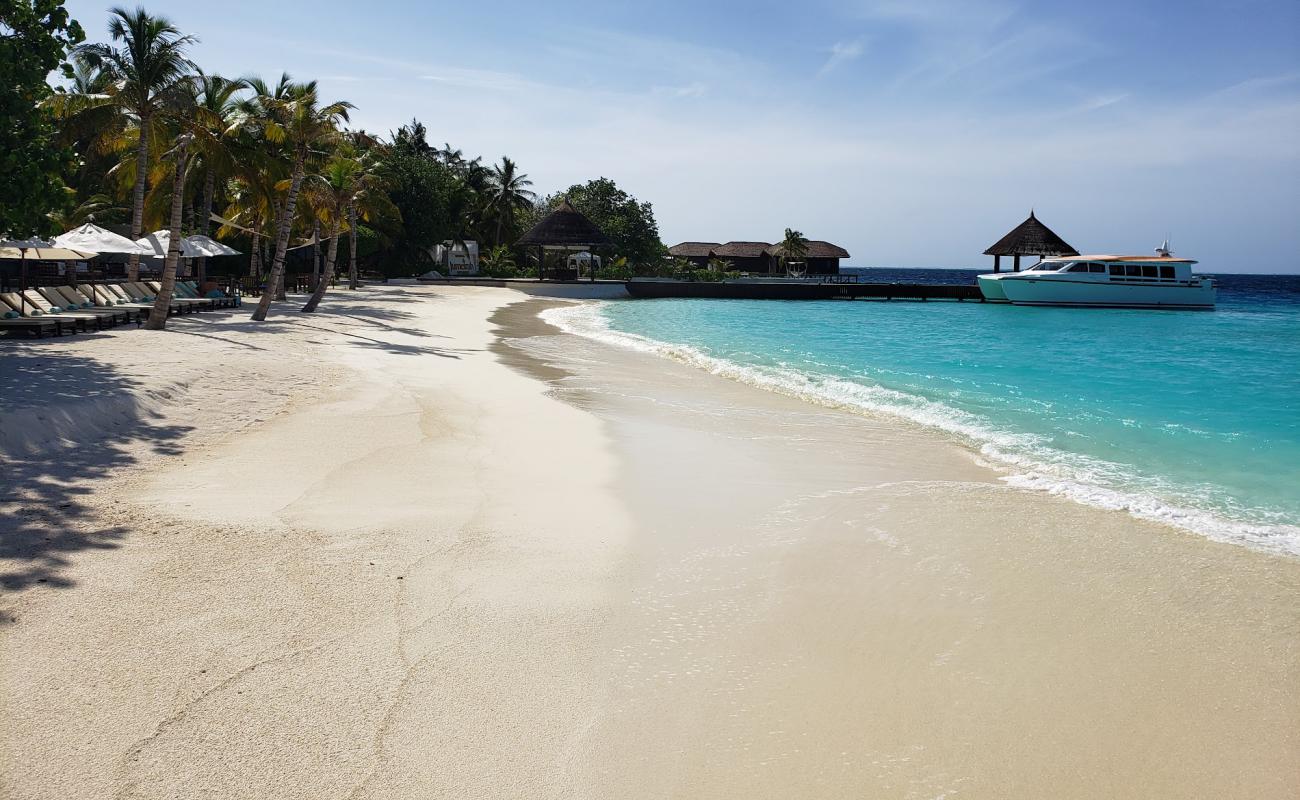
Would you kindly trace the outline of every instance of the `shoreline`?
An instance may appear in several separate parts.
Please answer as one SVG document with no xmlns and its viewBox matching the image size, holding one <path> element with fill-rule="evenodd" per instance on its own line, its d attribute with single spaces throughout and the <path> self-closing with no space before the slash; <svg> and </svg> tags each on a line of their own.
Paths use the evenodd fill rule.
<svg viewBox="0 0 1300 800">
<path fill-rule="evenodd" d="M 611 328 L 594 310 L 598 306 L 590 301 L 545 308 L 542 312 L 557 330 L 625 349 L 652 354 L 767 392 L 792 397 L 811 404 L 924 430 L 946 444 L 955 444 L 996 471 L 999 482 L 1042 495 L 1060 496 L 1090 507 L 1126 513 L 1136 519 L 1154 522 L 1211 540 L 1290 558 L 1300 558 L 1300 527 L 1290 523 L 1252 521 L 1225 516 L 1222 512 L 1195 506 L 1186 499 L 1176 500 L 1143 489 L 1119 487 L 1096 481 L 1085 473 L 1098 469 L 1092 464 L 1082 471 L 1073 464 L 1078 454 L 1018 445 L 1015 440 L 1024 436 L 986 423 L 946 403 L 879 386 L 866 385 L 827 375 L 809 374 L 796 369 L 760 367 L 708 354 L 693 346 L 660 340 Z M 1103 468 L 1119 466 L 1102 462 Z"/>
<path fill-rule="evenodd" d="M 150 354 L 116 336 L 25 348 L 58 367 L 35 376 L 29 408 L 56 376 L 97 375 L 109 392 L 154 402 L 119 408 L 96 430 L 76 426 L 77 406 L 49 405 L 51 435 L 6 453 L 29 464 L 36 497 L 4 498 L 22 533 L 58 524 L 64 549 L 5 554 L 29 575 L 6 591 L 0 697 L 7 709 L 0 783 L 15 797 L 165 796 L 202 790 L 215 797 L 598 796 L 776 796 L 855 793 L 870 796 L 1290 796 L 1297 787 L 1300 563 L 1002 485 L 965 450 L 928 432 L 809 405 L 676 364 L 559 332 L 536 317 L 547 302 L 501 290 L 436 287 L 339 293 L 312 319 L 289 316 L 259 332 L 234 319 L 179 325 Z M 152 431 L 98 454 L 84 442 L 121 438 L 124 425 Z"/>
</svg>

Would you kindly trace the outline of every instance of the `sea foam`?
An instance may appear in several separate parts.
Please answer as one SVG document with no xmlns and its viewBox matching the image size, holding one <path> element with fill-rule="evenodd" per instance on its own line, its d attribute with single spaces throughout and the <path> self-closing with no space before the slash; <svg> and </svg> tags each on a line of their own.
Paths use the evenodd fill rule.
<svg viewBox="0 0 1300 800">
<path fill-rule="evenodd" d="M 1222 542 L 1248 546 L 1274 553 L 1300 557 L 1300 525 L 1236 520 L 1217 512 L 1171 501 L 1160 494 L 1122 489 L 1143 479 L 1175 496 L 1178 488 L 1165 485 L 1158 478 L 1136 475 L 1129 467 L 1052 447 L 1036 434 L 999 429 L 974 414 L 935 400 L 881 386 L 784 366 L 749 365 L 713 356 L 691 345 L 671 343 L 612 328 L 604 312 L 608 303 L 594 302 L 553 307 L 542 312 L 541 319 L 565 332 L 623 348 L 664 357 L 728 379 L 823 406 L 872 415 L 884 415 L 942 432 L 978 453 L 991 466 L 1004 473 L 1002 480 L 1010 486 L 1059 496 L 1091 506 L 1126 512 L 1137 518 L 1166 524 Z"/>
</svg>

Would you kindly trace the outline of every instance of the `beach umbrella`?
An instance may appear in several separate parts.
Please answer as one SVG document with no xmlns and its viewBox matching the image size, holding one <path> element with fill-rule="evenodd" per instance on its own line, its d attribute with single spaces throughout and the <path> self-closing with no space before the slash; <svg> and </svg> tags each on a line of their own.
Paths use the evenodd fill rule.
<svg viewBox="0 0 1300 800">
<path fill-rule="evenodd" d="M 124 236 L 120 235 L 91 223 L 87 223 L 81 226 L 56 237 L 53 241 L 57 246 L 82 250 L 89 250 L 103 254 L 134 254 L 148 256 L 153 254 L 153 249 L 137 243 Z M 92 274 L 90 283 L 94 286 L 94 278 Z"/>
<path fill-rule="evenodd" d="M 55 246 L 98 253 L 154 255 L 153 248 L 133 241 L 125 237 L 90 223 L 86 223 L 53 239 Z"/>
<path fill-rule="evenodd" d="M 16 259 L 21 261 L 21 279 L 23 292 L 19 292 L 22 299 L 21 308 L 25 313 L 25 291 L 27 287 L 27 278 L 26 263 L 29 256 L 35 261 L 58 261 L 81 260 L 92 258 L 98 253 L 63 248 L 39 239 L 14 240 L 0 239 L 0 259 Z"/>
<path fill-rule="evenodd" d="M 186 237 L 184 241 L 193 248 L 199 251 L 198 255 L 208 257 L 240 255 L 241 252 L 205 235 L 199 234 Z"/>
<path fill-rule="evenodd" d="M 165 258 L 170 244 L 170 231 L 164 229 L 149 234 L 138 240 L 137 244 L 146 246 L 149 250 L 149 256 Z M 180 242 L 180 255 L 184 258 L 198 257 L 205 254 L 189 243 L 183 237 Z"/>
</svg>

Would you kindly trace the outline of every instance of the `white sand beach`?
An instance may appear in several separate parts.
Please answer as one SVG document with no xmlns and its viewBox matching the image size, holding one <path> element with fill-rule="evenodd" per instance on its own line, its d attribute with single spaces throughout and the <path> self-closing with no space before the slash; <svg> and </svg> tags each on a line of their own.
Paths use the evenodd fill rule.
<svg viewBox="0 0 1300 800">
<path fill-rule="evenodd" d="M 1300 563 L 1008 486 L 963 448 L 923 429 L 804 404 L 661 359 L 560 333 L 536 318 L 549 302 L 497 288 L 379 286 L 330 294 L 315 316 L 285 309 L 258 326 L 241 310 L 174 319 L 165 333 L 127 330 L 0 346 L 0 795 L 12 798 L 574 798 L 765 797 L 982 798 L 1293 798 L 1300 783 Z"/>
</svg>

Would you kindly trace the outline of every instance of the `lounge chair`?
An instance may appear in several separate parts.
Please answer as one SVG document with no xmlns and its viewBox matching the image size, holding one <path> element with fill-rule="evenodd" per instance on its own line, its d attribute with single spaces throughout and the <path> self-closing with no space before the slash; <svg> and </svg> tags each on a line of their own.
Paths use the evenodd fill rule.
<svg viewBox="0 0 1300 800">
<path fill-rule="evenodd" d="M 130 282 L 125 282 L 112 285 L 114 289 L 135 302 L 153 304 L 156 293 L 149 292 L 139 284 Z M 178 302 L 173 299 L 169 302 L 169 307 L 172 313 L 178 314 L 191 312 L 194 308 L 191 304 Z"/>
<path fill-rule="evenodd" d="M 72 287 L 61 285 L 54 285 L 41 289 L 42 293 L 53 301 L 57 301 L 60 296 L 69 303 L 68 310 L 72 311 L 97 314 L 115 322 L 129 322 L 131 313 L 122 309 L 98 307 L 91 299 Z"/>
<path fill-rule="evenodd" d="M 193 281 L 176 281 L 176 292 L 178 296 L 193 299 L 202 299 L 211 301 L 217 308 L 228 308 L 235 306 L 235 298 L 230 297 L 223 294 L 214 297 L 202 295 Z"/>
<path fill-rule="evenodd" d="M 205 310 L 210 307 L 210 304 L 200 301 L 178 297 L 174 291 L 170 300 L 175 303 L 182 306 L 190 311 L 199 310 Z M 159 295 L 160 291 L 160 286 L 155 282 L 137 281 L 125 285 L 132 286 L 141 292 L 151 297 L 155 297 Z"/>
<path fill-rule="evenodd" d="M 55 320 L 74 332 L 78 330 L 88 330 L 92 322 L 99 329 L 103 329 L 103 320 L 97 316 L 85 314 L 77 314 L 61 311 L 53 311 L 54 306 L 47 300 L 32 290 L 21 292 L 0 293 L 0 302 L 5 306 L 5 310 L 12 310 L 20 314 L 21 318 Z"/>
<path fill-rule="evenodd" d="M 217 306 L 213 301 L 202 298 L 193 298 L 187 297 L 178 291 L 178 288 L 174 285 L 172 294 L 172 298 L 178 302 L 187 303 L 191 303 L 196 308 L 203 310 L 214 310 Z M 155 295 L 161 292 L 161 286 L 159 282 L 155 281 L 143 281 L 142 284 L 146 289 L 155 293 Z"/>
<path fill-rule="evenodd" d="M 52 319 L 32 318 L 17 316 L 17 312 L 10 310 L 3 313 L 15 316 L 0 316 L 0 330 L 26 330 L 40 339 L 46 332 L 53 332 L 57 335 L 62 335 L 62 321 Z"/>
<path fill-rule="evenodd" d="M 141 304 L 129 303 L 116 297 L 108 292 L 103 287 L 92 284 L 79 284 L 71 288 L 79 295 L 88 299 L 96 309 L 106 309 L 116 311 L 125 315 L 127 321 L 134 321 L 138 326 L 152 307 Z"/>
</svg>

